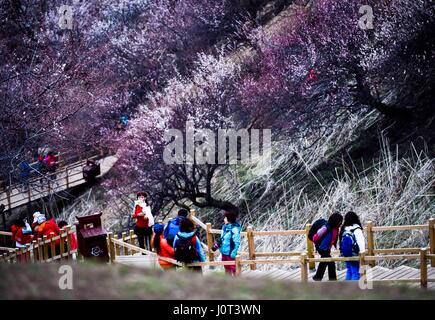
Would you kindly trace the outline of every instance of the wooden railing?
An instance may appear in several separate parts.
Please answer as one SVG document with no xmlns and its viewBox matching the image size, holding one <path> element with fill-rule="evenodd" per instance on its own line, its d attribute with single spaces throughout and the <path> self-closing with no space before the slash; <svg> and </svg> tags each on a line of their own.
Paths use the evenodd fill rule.
<svg viewBox="0 0 435 320">
<path fill-rule="evenodd" d="M 135 246 L 136 236 L 131 229 L 128 236 L 125 231 L 120 239 L 110 233 L 108 239 L 111 262 L 115 261 L 117 255 L 127 255 L 139 252 L 170 262 L 177 266 L 188 267 L 196 267 L 235 265 L 237 275 L 241 275 L 243 266 L 249 266 L 252 271 L 257 265 L 264 264 L 280 265 L 289 264 L 299 265 L 301 270 L 301 282 L 307 282 L 310 265 L 321 262 L 335 262 L 360 261 L 360 272 L 364 282 L 372 281 L 374 283 L 399 283 L 420 282 L 421 288 L 426 288 L 428 282 L 435 282 L 435 279 L 428 279 L 427 261 L 434 263 L 435 257 L 433 251 L 435 247 L 435 232 L 434 219 L 430 219 L 427 225 L 403 226 L 373 227 L 372 223 L 368 222 L 364 230 L 369 233 L 385 231 L 418 230 L 423 230 L 429 228 L 429 240 L 430 248 L 406 248 L 374 249 L 374 240 L 369 240 L 368 250 L 355 257 L 341 257 L 337 256 L 329 258 L 315 257 L 313 245 L 308 238 L 309 224 L 302 230 L 262 231 L 254 231 L 252 227 L 248 227 L 246 232 L 241 232 L 241 236 L 248 238 L 248 252 L 239 252 L 234 261 L 214 261 L 214 254 L 211 249 L 214 243 L 213 235 L 222 233 L 220 229 L 213 229 L 210 223 L 204 223 L 196 217 L 196 212 L 191 210 L 189 217 L 194 223 L 206 231 L 207 244 L 206 244 L 209 261 L 185 264 L 172 259 L 159 256 L 155 253 Z M 367 278 L 367 271 L 375 261 L 387 261 L 390 260 L 420 260 L 420 277 L 408 279 L 384 279 L 380 280 Z M 306 251 L 272 252 L 255 252 L 254 236 L 275 236 L 278 236 L 306 235 Z M 288 259 L 258 259 L 258 257 L 287 257 L 292 257 Z M 248 259 L 242 259 L 242 256 L 248 256 Z M 404 254 L 391 254 L 393 253 L 406 253 Z"/>
<path fill-rule="evenodd" d="M 6 202 L 5 210 L 11 209 L 21 203 L 25 204 L 34 200 L 34 198 L 40 194 L 45 194 L 49 195 L 52 191 L 64 190 L 69 188 L 79 181 L 83 180 L 83 174 L 82 170 L 76 170 L 80 167 L 82 167 L 87 163 L 85 161 L 99 158 L 99 155 L 94 155 L 85 160 L 81 160 L 73 164 L 60 167 L 54 172 L 45 174 L 38 177 L 31 178 L 26 181 L 27 188 L 23 191 L 15 185 L 9 186 L 0 193 L 0 202 Z M 22 197 L 16 197 L 16 195 L 23 195 L 27 197 L 27 201 Z M 43 184 L 41 184 L 41 179 L 43 180 Z"/>
<path fill-rule="evenodd" d="M 72 250 L 71 243 L 71 234 L 75 232 L 69 225 L 60 231 L 62 232 L 58 236 L 54 236 L 54 233 L 51 234 L 51 238 L 48 240 L 46 235 L 41 239 L 36 239 L 34 240 L 23 248 L 8 248 L 10 252 L 0 255 L 0 262 L 5 262 L 9 263 L 18 262 L 26 262 L 39 263 L 50 262 L 63 259 L 68 259 L 75 253 L 77 253 L 77 249 Z M 57 253 L 55 242 L 60 238 L 59 251 Z M 3 234 L 6 232 L 0 232 Z"/>
<path fill-rule="evenodd" d="M 405 279 L 365 279 L 364 282 L 371 281 L 375 283 L 405 283 L 420 282 L 421 288 L 426 288 L 428 282 L 435 282 L 435 279 L 428 279 L 427 261 L 434 267 L 435 255 L 435 226 L 434 219 L 430 219 L 428 224 L 403 226 L 374 227 L 371 222 L 366 223 L 365 230 L 367 234 L 368 246 L 367 250 L 354 257 L 343 257 L 335 256 L 328 258 L 315 257 L 313 245 L 307 236 L 310 225 L 302 230 L 254 231 L 252 227 L 248 227 L 246 232 L 241 232 L 241 236 L 248 238 L 248 252 L 239 252 L 234 261 L 214 261 L 214 254 L 212 248 L 214 243 L 213 235 L 222 233 L 220 229 L 213 229 L 210 223 L 204 223 L 196 217 L 196 212 L 192 210 L 189 217 L 194 223 L 205 230 L 207 242 L 205 245 L 209 260 L 205 262 L 182 263 L 170 258 L 159 256 L 154 252 L 137 247 L 137 237 L 132 230 L 122 233 L 121 237 L 108 233 L 107 243 L 110 260 L 114 264 L 117 255 L 132 255 L 136 253 L 141 253 L 151 256 L 155 259 L 160 259 L 181 267 L 208 266 L 217 266 L 236 265 L 236 275 L 242 274 L 243 266 L 247 266 L 251 269 L 255 269 L 257 265 L 266 264 L 280 265 L 289 264 L 299 265 L 301 272 L 301 281 L 305 283 L 308 279 L 308 269 L 317 262 L 335 262 L 360 261 L 360 272 L 362 276 L 366 276 L 369 269 L 376 261 L 403 260 L 419 260 L 420 268 L 420 277 Z M 25 248 L 15 249 L 11 252 L 0 256 L 0 261 L 13 262 L 49 262 L 68 257 L 77 250 L 71 250 L 70 234 L 74 232 L 69 225 L 59 236 L 49 239 L 35 240 Z M 429 230 L 429 248 L 401 248 L 375 249 L 373 233 L 385 231 L 422 230 Z M 294 251 L 284 252 L 255 252 L 254 236 L 277 236 L 306 235 L 306 250 L 298 252 Z M 60 254 L 56 255 L 54 242 L 60 238 Z M 260 257 L 272 257 L 272 259 L 257 259 Z M 287 259 L 278 259 L 274 257 L 291 257 Z M 0 232 L 2 235 L 11 234 L 6 232 Z M 242 259 L 242 256 L 248 256 L 248 259 Z"/>
</svg>

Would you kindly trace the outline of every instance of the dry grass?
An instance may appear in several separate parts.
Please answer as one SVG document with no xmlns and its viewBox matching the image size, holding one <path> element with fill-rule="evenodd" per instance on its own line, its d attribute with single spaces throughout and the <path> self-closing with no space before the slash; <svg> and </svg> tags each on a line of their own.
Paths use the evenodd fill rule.
<svg viewBox="0 0 435 320">
<path fill-rule="evenodd" d="M 435 292 L 401 287 L 386 287 L 378 286 L 372 290 L 360 290 L 355 283 L 318 283 L 306 285 L 296 283 L 276 282 L 264 279 L 254 281 L 242 278 L 234 278 L 223 275 L 204 276 L 182 272 L 164 272 L 156 270 L 142 270 L 128 267 L 82 264 L 73 264 L 73 290 L 59 290 L 59 280 L 62 275 L 58 273 L 59 263 L 50 264 L 33 264 L 14 265 L 0 264 L 0 273 L 9 275 L 0 281 L 0 299 L 139 299 L 171 299 L 175 300 L 204 299 L 240 300 L 251 299 L 350 299 L 435 299 Z"/>
<path fill-rule="evenodd" d="M 377 225 L 425 224 L 434 213 L 435 161 L 423 153 L 415 151 L 410 143 L 411 155 L 401 159 L 397 151 L 391 149 L 387 140 L 381 136 L 381 156 L 368 166 L 358 169 L 354 162 L 350 165 L 340 164 L 335 165 L 335 172 L 327 180 L 315 171 L 317 166 L 328 159 L 339 148 L 354 139 L 358 132 L 363 132 L 374 119 L 367 118 L 362 120 L 352 119 L 338 131 L 321 139 L 310 148 L 304 150 L 302 141 L 293 142 L 275 142 L 271 170 L 255 166 L 251 168 L 237 166 L 217 179 L 215 192 L 217 196 L 240 204 L 246 208 L 248 213 L 242 219 L 244 226 L 251 225 L 258 230 L 303 229 L 306 223 L 310 223 L 319 217 L 326 217 L 334 211 L 344 213 L 351 210 L 359 214 L 362 222 L 372 220 Z M 428 246 L 428 236 L 426 231 L 376 233 L 376 246 L 379 248 Z M 276 237 L 256 238 L 256 247 L 260 251 L 276 251 L 305 250 L 304 237 Z M 217 212 L 211 210 L 203 214 L 205 221 L 211 216 L 215 216 Z M 242 241 L 242 250 L 247 251 L 247 243 Z M 400 263 L 392 261 L 383 266 L 392 266 Z M 264 270 L 271 267 L 264 265 Z"/>
</svg>

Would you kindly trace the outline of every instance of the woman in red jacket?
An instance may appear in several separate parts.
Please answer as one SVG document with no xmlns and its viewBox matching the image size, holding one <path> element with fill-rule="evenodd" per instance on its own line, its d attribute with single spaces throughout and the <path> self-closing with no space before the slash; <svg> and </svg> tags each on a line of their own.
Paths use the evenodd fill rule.
<svg viewBox="0 0 435 320">
<path fill-rule="evenodd" d="M 160 256 L 168 258 L 175 259 L 175 255 L 174 250 L 168 243 L 166 239 L 164 239 L 163 233 L 164 229 L 164 225 L 160 223 L 154 224 L 154 234 L 153 238 L 151 242 L 152 246 L 155 250 L 156 253 Z M 177 266 L 163 259 L 158 259 L 160 265 L 162 269 L 167 270 L 173 269 Z"/>
<path fill-rule="evenodd" d="M 137 192 L 137 199 L 135 202 L 134 212 L 131 218 L 136 219 L 136 223 L 134 231 L 137 236 L 140 248 L 144 249 L 151 250 L 151 244 L 152 228 L 154 224 L 154 218 L 151 213 L 151 209 L 149 205 L 147 193 L 143 192 Z"/>
</svg>

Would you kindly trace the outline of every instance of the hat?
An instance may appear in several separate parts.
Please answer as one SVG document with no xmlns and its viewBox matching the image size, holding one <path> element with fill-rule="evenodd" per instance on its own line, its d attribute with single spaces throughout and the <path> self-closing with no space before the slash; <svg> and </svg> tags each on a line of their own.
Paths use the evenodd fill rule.
<svg viewBox="0 0 435 320">
<path fill-rule="evenodd" d="M 46 217 L 45 216 L 41 214 L 41 216 L 40 214 L 37 218 L 37 223 L 40 224 L 46 221 Z"/>
<path fill-rule="evenodd" d="M 155 224 L 154 227 L 154 232 L 157 233 L 162 233 L 164 229 L 164 224 L 158 223 L 159 224 Z"/>
<path fill-rule="evenodd" d="M 38 217 L 42 215 L 39 211 L 38 211 L 34 213 L 33 216 L 34 220 L 33 218 L 33 223 L 36 223 L 38 218 Z"/>
</svg>

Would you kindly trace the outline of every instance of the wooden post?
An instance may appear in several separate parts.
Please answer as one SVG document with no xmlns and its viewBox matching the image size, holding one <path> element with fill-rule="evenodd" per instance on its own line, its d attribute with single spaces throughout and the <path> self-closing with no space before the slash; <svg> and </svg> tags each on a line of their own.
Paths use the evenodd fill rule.
<svg viewBox="0 0 435 320">
<path fill-rule="evenodd" d="M 189 218 L 193 223 L 196 228 L 196 223 L 193 221 L 192 217 L 196 217 L 196 213 L 195 209 L 191 209 L 189 214 Z"/>
<path fill-rule="evenodd" d="M 120 255 L 120 249 L 118 245 L 114 243 L 115 251 L 115 255 L 118 256 Z M 118 236 L 116 233 L 113 238 L 117 240 L 118 240 Z"/>
<path fill-rule="evenodd" d="M 366 251 L 362 251 L 364 252 L 360 252 L 359 254 L 360 270 L 359 268 L 360 276 L 361 278 L 366 276 L 366 263 L 365 261 Z"/>
<path fill-rule="evenodd" d="M 8 210 L 9 210 L 13 209 L 11 207 L 11 196 L 9 187 L 7 187 L 6 191 L 8 206 Z"/>
<path fill-rule="evenodd" d="M 306 235 L 306 240 L 307 256 L 309 259 L 314 258 L 314 245 L 312 241 L 308 238 L 309 231 L 311 227 L 311 224 L 307 224 L 305 227 Z M 315 262 L 309 262 L 309 268 L 310 270 L 314 270 L 315 268 Z"/>
<path fill-rule="evenodd" d="M 54 261 L 54 257 L 56 256 L 55 243 L 53 239 L 53 238 L 55 235 L 52 231 L 50 234 L 50 247 L 51 257 L 51 261 Z"/>
<path fill-rule="evenodd" d="M 65 169 L 66 177 L 65 175 L 66 179 L 66 188 L 69 189 L 69 175 L 68 166 L 67 165 Z"/>
<path fill-rule="evenodd" d="M 113 264 L 115 260 L 115 255 L 116 255 L 115 251 L 115 247 L 113 241 L 112 242 L 113 234 L 114 233 L 110 232 L 108 234 L 108 242 L 109 246 L 108 247 L 109 251 L 110 263 Z"/>
<path fill-rule="evenodd" d="M 72 238 L 70 233 L 71 231 L 71 226 L 69 225 L 66 226 L 67 246 L 67 255 L 69 258 L 72 254 L 71 252 L 72 250 Z"/>
<path fill-rule="evenodd" d="M 422 288 L 426 289 L 427 287 L 428 278 L 427 267 L 427 260 L 426 262 L 427 257 L 426 256 L 427 252 L 427 248 L 423 248 L 421 249 L 420 250 L 420 282 L 421 288 Z"/>
<path fill-rule="evenodd" d="M 17 262 L 21 263 L 25 263 L 26 262 L 25 258 L 26 259 L 24 248 L 22 248 L 22 247 L 18 249 L 19 260 L 17 256 Z"/>
<path fill-rule="evenodd" d="M 434 218 L 430 218 L 432 219 L 429 219 L 429 235 L 430 247 L 430 251 L 429 249 L 430 254 L 435 254 L 435 220 Z M 431 267 L 435 267 L 435 258 L 431 258 L 430 260 L 431 262 Z"/>
<path fill-rule="evenodd" d="M 42 261 L 46 261 L 48 258 L 48 244 L 46 243 L 47 239 L 47 237 L 45 234 L 42 239 L 43 241 L 43 246 L 44 256 L 44 260 Z"/>
<path fill-rule="evenodd" d="M 237 255 L 235 259 L 236 265 L 236 276 L 240 276 L 242 272 L 241 257 L 240 255 Z"/>
<path fill-rule="evenodd" d="M 31 263 L 32 261 L 31 248 L 31 244 L 29 243 L 27 244 L 26 245 L 26 262 Z"/>
<path fill-rule="evenodd" d="M 59 246 L 60 252 L 61 260 L 63 259 L 65 251 L 65 229 L 62 229 L 60 233 L 60 248 Z"/>
<path fill-rule="evenodd" d="M 122 232 L 122 241 L 125 242 L 126 242 L 126 236 L 127 238 L 126 232 Z M 123 248 L 123 253 L 124 255 L 128 255 L 128 248 L 124 247 Z"/>
<path fill-rule="evenodd" d="M 32 249 L 33 257 L 32 262 L 35 263 L 38 261 L 38 255 L 37 246 L 37 242 L 38 241 L 34 240 L 32 242 Z"/>
<path fill-rule="evenodd" d="M 132 245 L 134 245 L 134 241 L 133 236 L 134 236 L 134 232 L 135 231 L 131 230 L 129 232 L 129 243 Z M 134 255 L 134 251 L 132 248 L 130 251 L 131 256 L 132 255 Z"/>
<path fill-rule="evenodd" d="M 248 246 L 249 260 L 255 260 L 255 248 L 254 235 L 252 226 L 248 226 L 247 228 L 247 232 Z M 256 270 L 256 264 L 251 264 L 250 266 L 250 270 Z"/>
<path fill-rule="evenodd" d="M 308 254 L 304 253 L 300 255 L 301 267 L 301 282 L 306 283 L 308 280 L 308 266 L 307 255 Z"/>
<path fill-rule="evenodd" d="M 211 230 L 212 228 L 211 223 L 206 223 L 206 233 L 207 243 L 208 249 L 209 261 L 214 261 L 214 253 L 212 250 L 214 244 L 213 237 Z"/>
<path fill-rule="evenodd" d="M 10 187 L 6 188 L 6 196 L 8 199 L 8 210 L 9 210 L 13 209 L 11 207 L 11 190 L 8 188 Z"/>
<path fill-rule="evenodd" d="M 369 256 L 373 256 L 374 254 L 374 242 L 373 227 L 373 223 L 372 221 L 368 221 L 366 225 L 367 237 L 368 248 L 367 249 L 367 255 Z M 375 265 L 375 261 L 369 261 L 368 265 L 371 267 L 374 267 Z"/>
<path fill-rule="evenodd" d="M 38 260 L 39 262 L 43 262 L 44 260 L 44 255 L 43 257 L 44 252 L 43 251 L 43 247 L 42 240 L 38 238 L 37 240 L 38 244 Z"/>
<path fill-rule="evenodd" d="M 14 252 L 14 256 L 12 257 L 11 262 L 14 263 L 14 262 L 16 263 L 18 262 L 18 258 L 19 252 L 18 248 L 15 248 L 13 254 Z"/>
</svg>

